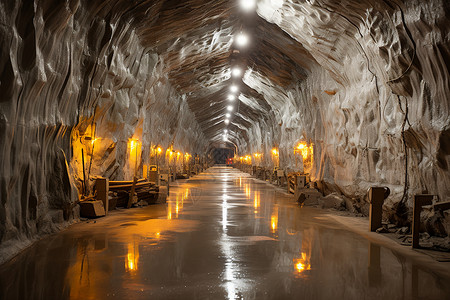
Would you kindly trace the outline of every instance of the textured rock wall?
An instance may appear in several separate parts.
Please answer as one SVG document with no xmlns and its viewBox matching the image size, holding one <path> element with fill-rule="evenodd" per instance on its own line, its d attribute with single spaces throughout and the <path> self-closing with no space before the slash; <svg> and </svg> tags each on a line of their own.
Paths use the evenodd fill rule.
<svg viewBox="0 0 450 300">
<path fill-rule="evenodd" d="M 130 18 L 111 4 L 71 1 L 0 1 L 0 40 L 1 44 L 0 67 L 1 76 L 0 91 L 0 263 L 40 234 L 56 231 L 77 217 L 76 205 L 81 174 L 81 146 L 86 150 L 86 166 L 92 175 L 106 176 L 112 179 L 130 179 L 135 168 L 130 162 L 130 139 L 139 139 L 139 167 L 148 162 L 150 147 L 157 144 L 166 148 L 173 144 L 174 149 L 194 153 L 201 153 L 205 147 L 205 139 L 186 102 L 185 96 L 177 94 L 168 80 L 162 59 L 153 50 L 143 47 Z M 87 141 L 86 136 L 96 138 L 95 142 Z"/>
<path fill-rule="evenodd" d="M 325 182 L 329 191 L 338 190 L 350 198 L 363 199 L 368 187 L 374 185 L 388 185 L 393 192 L 387 203 L 387 217 L 394 217 L 394 207 L 401 215 L 400 202 L 410 208 L 413 194 L 425 192 L 438 195 L 438 201 L 448 201 L 450 176 L 449 167 L 449 78 L 449 5 L 447 1 L 358 1 L 274 1 L 259 2 L 258 14 L 269 22 L 275 23 L 306 48 L 318 63 L 310 69 L 307 80 L 292 83 L 286 90 L 255 72 L 247 71 L 244 82 L 264 95 L 274 110 L 273 124 L 256 124 L 249 130 L 253 133 L 263 132 L 267 134 L 252 134 L 249 141 L 240 141 L 242 153 L 260 151 L 261 145 L 265 145 L 265 165 L 271 165 L 269 148 L 273 145 L 280 147 L 280 163 L 283 168 L 295 168 L 294 147 L 300 139 L 314 143 L 314 166 L 311 172 L 312 179 Z M 408 193 L 404 195 L 406 172 Z"/>
</svg>

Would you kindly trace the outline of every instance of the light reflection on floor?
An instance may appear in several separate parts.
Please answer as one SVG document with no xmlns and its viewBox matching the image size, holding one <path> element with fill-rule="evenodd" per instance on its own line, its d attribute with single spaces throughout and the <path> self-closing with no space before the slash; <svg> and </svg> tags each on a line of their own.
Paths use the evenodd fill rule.
<svg viewBox="0 0 450 300">
<path fill-rule="evenodd" d="M 429 273 L 425 267 L 410 261 L 398 254 L 347 231 L 339 225 L 322 217 L 323 211 L 306 207 L 300 208 L 284 193 L 263 182 L 255 180 L 233 169 L 216 167 L 191 179 L 175 182 L 171 189 L 171 194 L 167 204 L 118 211 L 105 218 L 78 224 L 65 231 L 37 243 L 8 264 L 0 267 L 0 299 L 224 299 L 409 299 L 413 298 L 446 299 L 450 294 L 448 280 Z"/>
</svg>

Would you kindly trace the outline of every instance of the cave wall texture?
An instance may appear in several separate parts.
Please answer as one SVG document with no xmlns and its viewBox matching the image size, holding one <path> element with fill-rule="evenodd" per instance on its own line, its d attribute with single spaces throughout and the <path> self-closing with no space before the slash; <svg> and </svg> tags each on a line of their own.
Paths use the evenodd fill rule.
<svg viewBox="0 0 450 300">
<path fill-rule="evenodd" d="M 366 188 L 375 185 L 390 186 L 391 194 L 385 206 L 385 217 L 398 222 L 406 216 L 398 218 L 399 207 L 410 213 L 413 194 L 425 192 L 437 195 L 439 201 L 449 201 L 450 181 L 449 73 L 450 5 L 446 0 L 397 0 L 343 1 L 321 0 L 259 0 L 254 19 L 240 15 L 237 1 L 215 0 L 158 1 L 0 0 L 0 7 L 0 198 L 0 249 L 20 248 L 40 234 L 58 230 L 77 218 L 76 205 L 81 174 L 81 147 L 86 135 L 96 139 L 89 173 L 116 179 L 130 179 L 135 169 L 130 157 L 130 138 L 140 141 L 139 168 L 148 161 L 150 147 L 160 145 L 165 149 L 171 146 L 183 152 L 203 154 L 210 144 L 220 142 L 223 129 L 229 128 L 231 141 L 237 146 L 239 155 L 263 153 L 260 165 L 272 168 L 271 148 L 280 148 L 280 168 L 295 170 L 297 160 L 293 150 L 298 141 L 306 141 L 314 150 L 311 178 L 327 193 L 338 191 L 350 199 L 363 214 L 367 209 Z M 246 65 L 237 107 L 228 127 L 223 122 L 226 95 L 231 81 L 230 60 L 234 61 L 233 34 L 247 27 L 253 46 L 243 52 Z M 446 234 L 450 232 L 450 214 L 444 214 L 441 228 L 435 233 Z"/>
<path fill-rule="evenodd" d="M 299 140 L 314 143 L 314 165 L 311 171 L 311 179 L 325 184 L 324 190 L 328 192 L 338 191 L 358 203 L 363 200 L 364 206 L 359 208 L 367 212 L 366 192 L 369 186 L 382 185 L 389 186 L 392 192 L 385 206 L 386 217 L 395 220 L 394 214 L 400 202 L 408 208 L 412 208 L 412 195 L 423 193 L 438 195 L 438 201 L 449 201 L 450 181 L 449 165 L 450 159 L 449 113 L 450 103 L 448 98 L 449 86 L 449 2 L 443 1 L 308 1 L 296 4 L 291 1 L 262 1 L 258 6 L 258 14 L 267 21 L 276 24 L 305 47 L 315 60 L 306 79 L 283 88 L 256 72 L 247 71 L 244 82 L 270 99 L 274 117 L 270 122 L 255 124 L 251 129 L 248 152 L 259 152 L 258 145 L 280 145 L 280 166 L 294 169 L 295 163 L 293 148 Z M 446 224 L 440 231 L 448 234 L 448 213 Z M 405 179 L 407 175 L 407 187 L 405 191 Z M 278 124 L 280 128 L 274 128 L 273 124 Z M 270 153 L 266 147 L 263 152 Z"/>
<path fill-rule="evenodd" d="M 148 164 L 148 155 L 151 146 L 160 145 L 165 149 L 171 145 L 178 150 L 191 153 L 200 153 L 205 145 L 205 139 L 183 95 L 179 94 L 171 85 L 164 70 L 164 61 L 158 54 L 142 44 L 130 23 L 121 10 L 101 10 L 101 3 L 90 7 L 88 3 L 56 1 L 2 1 L 0 9 L 2 23 L 0 31 L 1 49 L 0 67 L 1 73 L 0 100 L 0 192 L 0 239 L 4 252 L 0 252 L 2 259 L 8 256 L 11 247 L 24 247 L 18 241 L 28 242 L 41 233 L 53 232 L 63 227 L 78 217 L 75 204 L 78 200 L 77 186 L 82 178 L 81 156 L 80 137 L 91 136 L 99 139 L 94 148 L 95 155 L 89 173 L 117 180 L 132 178 L 134 165 L 129 163 L 130 139 L 139 140 L 142 157 L 138 161 Z M 90 156 L 85 153 L 86 169 L 89 164 Z"/>
</svg>

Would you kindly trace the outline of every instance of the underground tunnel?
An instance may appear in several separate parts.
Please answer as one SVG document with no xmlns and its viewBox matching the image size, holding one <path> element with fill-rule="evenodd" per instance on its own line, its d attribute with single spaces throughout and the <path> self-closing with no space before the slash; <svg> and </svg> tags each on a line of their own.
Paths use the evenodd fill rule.
<svg viewBox="0 0 450 300">
<path fill-rule="evenodd" d="M 401 298 L 448 299 L 450 271 L 450 78 L 450 3 L 446 0 L 344 0 L 0 0 L 0 299 L 103 299 L 107 298 L 206 299 L 358 299 Z"/>
</svg>

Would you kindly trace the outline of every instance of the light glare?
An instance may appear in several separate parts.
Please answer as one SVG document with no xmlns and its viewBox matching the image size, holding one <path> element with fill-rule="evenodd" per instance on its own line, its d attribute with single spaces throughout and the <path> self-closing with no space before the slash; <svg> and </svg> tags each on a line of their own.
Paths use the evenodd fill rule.
<svg viewBox="0 0 450 300">
<path fill-rule="evenodd" d="M 236 42 L 238 46 L 245 46 L 247 45 L 249 40 L 248 41 L 248 36 L 242 33 L 240 33 L 236 38 Z"/>
<path fill-rule="evenodd" d="M 236 85 L 232 85 L 230 88 L 231 92 L 237 92 L 238 91 L 238 87 Z"/>
<path fill-rule="evenodd" d="M 233 95 L 228 95 L 228 100 L 233 101 L 234 101 L 236 97 Z"/>
<path fill-rule="evenodd" d="M 244 10 L 249 11 L 255 8 L 256 1 L 254 0 L 241 0 L 240 2 L 241 6 Z"/>
<path fill-rule="evenodd" d="M 227 107 L 228 112 L 229 111 L 232 111 L 233 109 L 233 105 L 232 107 L 231 105 Z"/>
<path fill-rule="evenodd" d="M 242 70 L 239 68 L 236 67 L 232 69 L 232 75 L 236 77 L 240 76 L 242 74 Z"/>
<path fill-rule="evenodd" d="M 227 124 L 228 125 L 230 121 L 227 119 L 225 120 L 225 124 Z"/>
</svg>

